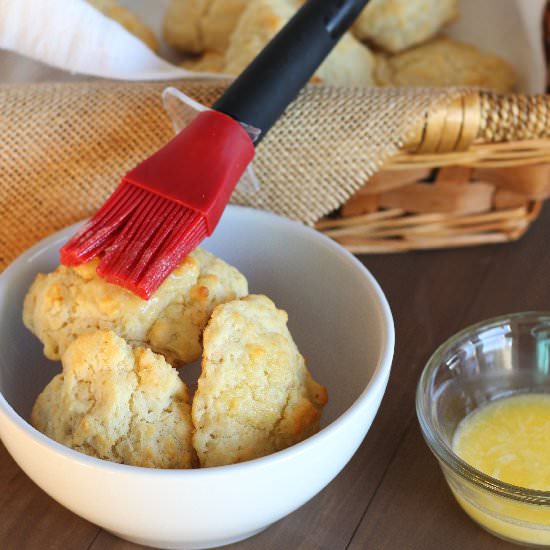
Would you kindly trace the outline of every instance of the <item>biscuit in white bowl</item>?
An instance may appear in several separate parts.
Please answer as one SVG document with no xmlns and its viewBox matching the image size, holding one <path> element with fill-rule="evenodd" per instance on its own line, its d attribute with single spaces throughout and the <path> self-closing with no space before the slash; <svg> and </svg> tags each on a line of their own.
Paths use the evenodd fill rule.
<svg viewBox="0 0 550 550">
<path fill-rule="evenodd" d="M 237 463 L 267 455 L 286 448 L 305 439 L 318 431 L 322 409 L 327 401 L 327 390 L 312 379 L 287 327 L 287 313 L 276 308 L 269 298 L 259 295 L 251 295 L 216 308 L 205 330 L 202 369 L 192 407 L 192 417 L 195 428 L 193 443 L 202 467 L 217 466 Z"/>
<path fill-rule="evenodd" d="M 41 432 L 60 443 L 88 455 L 123 464 L 156 468 L 192 468 L 194 453 L 191 440 L 192 428 L 188 391 L 178 374 L 162 357 L 144 348 L 134 349 L 112 331 L 98 331 L 77 338 L 68 348 L 62 359 L 63 373 L 55 376 L 36 400 L 31 417 L 32 424 Z"/>
<path fill-rule="evenodd" d="M 57 360 L 78 336 L 101 329 L 112 330 L 125 339 L 135 344 L 146 344 L 157 352 L 162 353 L 173 363 L 189 363 L 199 358 L 201 351 L 200 342 L 202 331 L 216 305 L 246 295 L 248 291 L 247 281 L 239 271 L 206 251 L 197 249 L 187 257 L 165 281 L 147 302 L 125 289 L 108 283 L 96 274 L 97 259 L 77 267 L 59 266 L 55 271 L 37 276 L 25 299 L 23 311 L 24 324 L 43 342 L 45 355 L 50 359 Z"/>
<path fill-rule="evenodd" d="M 188 362 L 199 358 L 202 350 L 201 341 L 204 328 L 214 309 L 218 305 L 248 295 L 248 285 L 246 279 L 237 269 L 203 249 L 198 248 L 192 253 L 192 257 L 199 262 L 200 269 L 198 279 L 184 299 L 175 301 L 166 307 L 148 332 L 147 339 L 153 349 L 164 355 L 173 362 L 180 360 Z"/>
</svg>

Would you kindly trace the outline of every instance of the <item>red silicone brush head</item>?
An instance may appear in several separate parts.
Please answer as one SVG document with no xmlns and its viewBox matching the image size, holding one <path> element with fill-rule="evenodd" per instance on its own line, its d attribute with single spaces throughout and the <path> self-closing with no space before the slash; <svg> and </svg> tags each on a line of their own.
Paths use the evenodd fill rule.
<svg viewBox="0 0 550 550">
<path fill-rule="evenodd" d="M 97 255 L 102 254 L 97 273 L 109 282 L 126 288 L 144 299 L 148 299 L 167 277 L 181 262 L 208 234 L 205 216 L 175 202 L 123 181 L 108 201 L 78 234 L 60 250 L 61 262 L 65 265 L 74 266 L 88 261 Z"/>
<path fill-rule="evenodd" d="M 61 250 L 61 262 L 65 265 L 79 265 L 101 254 L 98 274 L 110 282 L 124 287 L 147 300 L 182 260 L 214 230 L 236 184 L 254 155 L 253 143 L 238 122 L 216 111 L 206 111 L 197 116 L 193 122 L 164 147 L 129 173 L 104 205 L 79 233 L 74 236 Z"/>
</svg>

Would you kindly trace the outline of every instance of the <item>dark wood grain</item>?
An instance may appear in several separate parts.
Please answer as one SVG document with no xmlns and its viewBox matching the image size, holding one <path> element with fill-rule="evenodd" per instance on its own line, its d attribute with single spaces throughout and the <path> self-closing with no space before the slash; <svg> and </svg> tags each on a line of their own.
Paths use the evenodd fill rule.
<svg viewBox="0 0 550 550">
<path fill-rule="evenodd" d="M 366 439 L 343 472 L 322 492 L 299 510 L 252 539 L 227 548 L 238 550 L 304 549 L 335 550 L 348 548 L 405 549 L 504 548 L 505 544 L 476 527 L 453 501 L 435 461 L 420 437 L 414 411 L 414 398 L 417 380 L 428 357 L 442 341 L 467 324 L 501 313 L 529 309 L 550 309 L 550 287 L 547 276 L 550 259 L 546 236 L 550 234 L 550 217 L 547 212 L 520 243 L 501 246 L 361 258 L 378 280 L 388 297 L 396 322 L 396 355 L 388 389 L 377 417 Z M 128 550 L 138 548 L 96 528 L 66 511 L 46 496 L 24 476 L 2 449 L 0 460 L 0 548 L 67 548 L 101 550 Z M 15 526 L 23 521 L 22 516 L 31 512 L 39 524 L 17 538 Z"/>
<path fill-rule="evenodd" d="M 87 549 L 99 532 L 99 528 L 73 514 L 61 506 L 42 491 L 22 472 L 8 454 L 4 446 L 0 444 L 0 548 L 4 550 L 48 550 Z"/>
<path fill-rule="evenodd" d="M 454 502 L 436 463 L 421 439 L 416 422 L 411 425 L 406 441 L 400 448 L 365 516 L 351 544 L 350 549 L 365 548 L 368 543 L 374 548 L 410 548 L 458 550 L 465 547 L 485 549 L 515 547 L 487 534 L 468 519 Z M 457 314 L 460 329 L 486 318 L 511 312 L 550 309 L 550 285 L 546 275 L 550 267 L 550 255 L 548 251 L 548 236 L 550 232 L 550 219 L 548 209 L 525 240 L 503 247 L 494 247 L 483 272 L 472 271 L 466 284 L 456 288 L 457 293 L 464 296 L 469 285 L 472 299 L 462 314 Z M 397 353 L 394 373 L 407 358 Z M 407 409 L 414 408 L 414 395 L 407 396 Z M 400 528 L 391 530 L 391 526 L 399 524 Z"/>
<path fill-rule="evenodd" d="M 397 456 L 391 466 L 348 550 L 356 550 L 368 548 L 379 550 L 437 549 L 453 550 L 476 549 L 491 550 L 495 549 L 511 550 L 517 546 L 503 542 L 480 528 L 461 510 L 451 494 L 435 459 L 431 454 L 421 436 L 418 425 L 415 421 L 411 426 Z"/>
<path fill-rule="evenodd" d="M 96 538 L 90 546 L 88 550 L 101 550 L 105 549 L 112 550 L 142 550 L 148 548 L 148 547 L 135 544 L 125 541 L 103 530 L 101 530 Z"/>
</svg>

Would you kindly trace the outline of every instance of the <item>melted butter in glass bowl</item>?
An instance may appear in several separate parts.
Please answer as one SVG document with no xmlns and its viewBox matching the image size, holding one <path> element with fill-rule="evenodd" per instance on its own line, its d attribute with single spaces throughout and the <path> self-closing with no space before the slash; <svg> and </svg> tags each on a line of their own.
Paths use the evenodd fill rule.
<svg viewBox="0 0 550 550">
<path fill-rule="evenodd" d="M 509 453 L 529 443 L 529 434 L 524 433 L 523 442 L 517 441 L 499 449 L 484 447 L 478 440 L 496 436 L 499 429 L 497 416 L 490 413 L 507 401 L 525 406 L 526 401 L 537 399 L 550 402 L 550 313 L 527 312 L 498 317 L 468 328 L 448 340 L 431 357 L 421 377 L 417 392 L 417 414 L 425 440 L 438 460 L 450 488 L 458 502 L 468 515 L 485 529 L 506 540 L 542 547 L 550 547 L 550 490 L 539 490 L 533 487 L 550 489 L 545 482 L 533 478 L 535 473 L 526 471 L 522 476 L 511 477 L 495 466 L 495 460 L 504 463 L 515 458 Z M 468 425 L 477 416 L 485 415 L 485 432 L 460 441 Z M 531 415 L 525 413 L 522 421 L 539 431 L 545 415 L 531 403 Z M 544 448 L 543 436 L 550 446 L 550 433 L 537 438 L 537 445 Z M 505 414 L 519 422 L 521 416 L 517 410 Z M 486 460 L 479 460 L 479 455 L 484 453 Z M 543 416 L 538 418 L 532 416 L 536 412 Z M 533 448 L 523 450 L 528 454 Z"/>
</svg>

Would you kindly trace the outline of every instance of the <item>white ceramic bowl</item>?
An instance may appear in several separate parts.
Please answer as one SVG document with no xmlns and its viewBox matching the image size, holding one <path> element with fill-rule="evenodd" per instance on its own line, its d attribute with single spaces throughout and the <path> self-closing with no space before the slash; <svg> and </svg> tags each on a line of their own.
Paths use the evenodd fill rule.
<svg viewBox="0 0 550 550">
<path fill-rule="evenodd" d="M 42 241 L 17 259 L 0 277 L 0 435 L 9 452 L 30 478 L 61 504 L 86 519 L 129 541 L 165 548 L 208 548 L 240 540 L 260 531 L 301 506 L 326 486 L 349 461 L 370 427 L 384 393 L 390 371 L 394 342 L 393 320 L 386 299 L 373 277 L 354 257 L 326 237 L 297 223 L 264 212 L 229 206 L 217 230 L 204 246 L 240 269 L 248 278 L 251 292 L 264 293 L 289 312 L 289 327 L 315 378 L 328 388 L 329 402 L 323 414 L 322 430 L 308 440 L 270 456 L 236 465 L 199 470 L 155 470 L 110 463 L 72 451 L 42 435 L 27 423 L 34 399 L 61 366 L 43 359 L 40 342 L 23 327 L 21 313 L 23 297 L 37 272 L 53 270 L 58 263 L 58 247 L 75 231 L 73 226 Z"/>
</svg>

